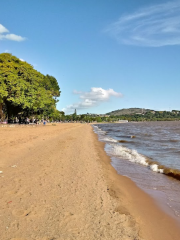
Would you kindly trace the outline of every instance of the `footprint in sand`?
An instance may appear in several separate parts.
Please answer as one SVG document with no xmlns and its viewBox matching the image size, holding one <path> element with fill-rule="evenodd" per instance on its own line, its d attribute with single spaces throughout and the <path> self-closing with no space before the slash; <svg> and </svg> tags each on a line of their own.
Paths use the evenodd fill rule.
<svg viewBox="0 0 180 240">
<path fill-rule="evenodd" d="M 10 227 L 13 228 L 17 230 L 19 229 L 19 221 L 18 223 L 16 219 L 15 221 L 10 224 Z"/>
<path fill-rule="evenodd" d="M 67 212 L 64 215 L 64 217 L 63 221 L 59 224 L 61 231 L 66 231 L 64 232 L 69 233 L 75 235 L 81 234 L 80 233 L 82 229 L 76 226 L 78 226 L 78 215 L 74 215 L 73 213 Z"/>
<path fill-rule="evenodd" d="M 17 196 L 19 196 L 28 197 L 32 195 L 33 194 L 29 191 L 28 187 L 27 189 L 22 189 L 17 192 Z"/>
<path fill-rule="evenodd" d="M 21 182 L 22 181 L 21 178 L 14 178 L 14 182 Z"/>
<path fill-rule="evenodd" d="M 18 192 L 18 190 L 10 190 L 12 191 L 7 191 L 6 194 L 11 195 L 17 194 Z"/>
<path fill-rule="evenodd" d="M 23 217 L 27 216 L 32 212 L 29 210 L 16 209 L 12 211 L 12 214 L 15 216 Z"/>
</svg>

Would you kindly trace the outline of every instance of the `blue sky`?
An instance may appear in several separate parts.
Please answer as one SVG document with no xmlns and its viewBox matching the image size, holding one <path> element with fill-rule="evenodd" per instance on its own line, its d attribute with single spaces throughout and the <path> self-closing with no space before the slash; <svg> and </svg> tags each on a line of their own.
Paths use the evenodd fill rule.
<svg viewBox="0 0 180 240">
<path fill-rule="evenodd" d="M 125 0 L 60 0 L 9 0 L 1 2 L 0 27 L 0 52 L 9 52 L 33 65 L 40 72 L 54 76 L 58 80 L 62 93 L 56 108 L 72 114 L 76 108 L 78 114 L 89 112 L 94 113 L 104 113 L 123 108 L 138 107 L 159 110 L 165 110 L 180 109 L 180 0 L 173 1 L 151 0 Z"/>
</svg>

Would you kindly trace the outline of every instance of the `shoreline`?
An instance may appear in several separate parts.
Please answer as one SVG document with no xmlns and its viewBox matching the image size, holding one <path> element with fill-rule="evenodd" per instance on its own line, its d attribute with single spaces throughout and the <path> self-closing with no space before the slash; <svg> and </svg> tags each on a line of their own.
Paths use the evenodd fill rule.
<svg viewBox="0 0 180 240">
<path fill-rule="evenodd" d="M 153 169 L 156 169 L 156 172 L 158 172 L 168 177 L 171 177 L 176 180 L 180 181 L 180 170 L 174 167 L 169 167 L 162 164 L 160 162 L 149 159 L 147 156 L 143 155 L 146 159 L 145 161 L 146 163 L 151 169 L 153 172 Z M 125 142 L 127 141 L 121 140 L 119 142 Z M 94 125 L 99 125 L 99 123 L 98 123 L 96 124 L 91 124 Z M 105 123 L 100 123 L 101 124 L 107 124 Z M 134 122 L 137 123 L 139 122 Z"/>
<path fill-rule="evenodd" d="M 179 240 L 180 230 L 173 219 L 162 211 L 159 208 L 150 196 L 137 187 L 129 178 L 119 175 L 111 164 L 111 160 L 106 153 L 104 149 L 104 143 L 100 142 L 91 125 L 87 124 L 70 123 L 66 124 L 49 125 L 41 127 L 9 128 L 0 128 L 1 139 L 0 140 L 0 151 L 1 155 L 0 162 L 0 188 L 1 192 L 0 205 L 0 235 L 3 240 L 67 240 L 72 239 L 85 240 L 101 240 L 108 239 L 115 240 L 119 239 L 124 240 Z"/>
<path fill-rule="evenodd" d="M 159 240 L 168 240 L 172 239 L 175 240 L 180 238 L 180 227 L 176 220 L 162 209 L 158 204 L 149 194 L 145 192 L 141 189 L 129 178 L 125 176 L 119 175 L 116 170 L 111 164 L 111 158 L 107 154 L 104 149 L 105 143 L 99 141 L 97 134 L 93 132 L 100 158 L 102 159 L 102 164 L 105 171 L 106 178 L 110 188 L 109 194 L 120 202 L 118 209 L 118 212 L 123 213 L 128 211 L 128 214 L 132 214 L 134 218 L 140 226 L 140 236 L 146 239 Z"/>
</svg>

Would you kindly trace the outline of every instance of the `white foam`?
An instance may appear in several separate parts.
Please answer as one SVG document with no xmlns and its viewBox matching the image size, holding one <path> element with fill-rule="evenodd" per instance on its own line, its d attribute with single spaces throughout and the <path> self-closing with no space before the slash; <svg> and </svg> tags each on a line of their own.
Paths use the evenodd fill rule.
<svg viewBox="0 0 180 240">
<path fill-rule="evenodd" d="M 113 146 L 113 150 L 114 154 L 128 160 L 132 162 L 141 164 L 147 166 L 148 166 L 148 164 L 146 160 L 145 156 L 144 156 L 140 154 L 135 150 L 133 149 L 129 149 L 125 147 L 117 145 L 118 146 Z"/>
<path fill-rule="evenodd" d="M 151 166 L 150 164 L 150 169 L 155 172 L 159 173 L 163 173 L 165 171 L 163 169 L 159 169 L 157 164 L 152 164 Z"/>
<path fill-rule="evenodd" d="M 105 137 L 101 139 L 104 141 L 113 142 L 114 142 L 114 143 L 118 141 L 114 139 L 109 137 Z"/>
<path fill-rule="evenodd" d="M 104 135 L 106 134 L 106 131 L 104 131 L 100 129 L 98 130 L 99 134 Z"/>
<path fill-rule="evenodd" d="M 101 130 L 98 126 L 94 126 L 94 130 L 97 134 L 104 135 L 106 134 L 106 131 Z"/>
</svg>

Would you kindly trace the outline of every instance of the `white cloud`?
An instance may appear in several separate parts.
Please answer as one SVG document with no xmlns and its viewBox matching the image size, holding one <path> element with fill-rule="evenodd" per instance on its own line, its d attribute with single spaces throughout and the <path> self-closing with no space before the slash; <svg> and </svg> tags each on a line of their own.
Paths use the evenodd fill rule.
<svg viewBox="0 0 180 240">
<path fill-rule="evenodd" d="M 78 94 L 81 100 L 80 102 L 70 105 L 62 110 L 68 113 L 74 111 L 74 109 L 87 109 L 98 105 L 102 102 L 109 101 L 111 96 L 118 97 L 122 97 L 122 94 L 114 91 L 115 90 L 111 89 L 106 90 L 102 88 L 97 88 L 93 87 L 92 89 L 91 87 L 91 91 L 87 92 L 76 91 L 76 90 L 72 93 L 77 94 Z"/>
<path fill-rule="evenodd" d="M 25 60 L 24 60 L 20 58 L 20 59 L 23 63 Z"/>
<path fill-rule="evenodd" d="M 9 30 L 5 28 L 1 23 L 0 25 L 0 40 L 4 40 L 5 39 L 14 41 L 18 41 L 18 42 L 23 41 L 27 38 L 23 37 L 22 37 L 12 33 L 4 34 L 10 31 Z"/>
<path fill-rule="evenodd" d="M 9 32 L 1 23 L 0 26 L 0 35 L 2 33 Z"/>
<path fill-rule="evenodd" d="M 16 41 L 21 42 L 19 41 L 24 41 L 26 38 L 13 34 L 6 34 L 4 37 L 4 38 L 9 40 Z"/>
<path fill-rule="evenodd" d="M 113 37 L 117 39 L 119 43 L 127 44 L 132 45 L 144 46 L 157 47 L 169 45 L 180 45 L 180 0 L 168 2 L 162 4 L 158 4 L 148 7 L 139 9 L 139 10 L 131 14 L 127 14 L 119 18 L 119 20 L 113 23 L 106 28 L 105 32 L 110 34 Z"/>
</svg>

